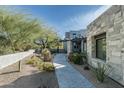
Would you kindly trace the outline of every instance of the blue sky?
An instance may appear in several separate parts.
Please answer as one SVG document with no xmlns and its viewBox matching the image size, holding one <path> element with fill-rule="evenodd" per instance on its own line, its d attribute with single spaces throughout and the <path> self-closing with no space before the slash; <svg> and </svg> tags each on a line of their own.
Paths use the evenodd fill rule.
<svg viewBox="0 0 124 93">
<path fill-rule="evenodd" d="M 36 5 L 28 5 L 24 6 L 24 5 L 22 6 L 16 6 L 18 9 L 23 10 L 27 13 L 30 14 L 35 17 L 42 21 L 42 20 L 47 24 L 55 29 L 62 38 L 64 37 L 65 32 L 72 30 L 76 30 L 85 29 L 87 25 L 95 19 L 102 13 L 110 7 L 110 6 L 93 5 L 68 5 L 70 6 L 64 5 L 38 5 L 40 6 Z"/>
</svg>

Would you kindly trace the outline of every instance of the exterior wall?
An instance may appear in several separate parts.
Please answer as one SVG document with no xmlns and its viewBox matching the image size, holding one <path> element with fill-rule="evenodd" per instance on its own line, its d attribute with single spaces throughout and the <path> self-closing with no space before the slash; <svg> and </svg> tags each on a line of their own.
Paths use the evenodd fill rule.
<svg viewBox="0 0 124 93">
<path fill-rule="evenodd" d="M 63 42 L 64 51 L 67 52 L 67 42 Z"/>
<path fill-rule="evenodd" d="M 81 52 L 86 52 L 87 50 L 86 45 L 87 47 L 86 41 L 85 43 L 83 39 L 81 42 Z"/>
<path fill-rule="evenodd" d="M 74 33 L 75 35 L 75 37 L 80 38 L 82 38 L 82 36 L 85 37 L 84 35 L 85 35 L 86 30 L 84 29 L 76 31 L 74 31 L 66 32 L 65 35 L 65 40 L 67 40 L 64 45 L 66 47 L 63 49 L 67 49 L 67 54 L 68 54 L 73 51 L 73 43 L 70 41 L 73 39 L 75 39 L 73 35 Z M 83 43 L 83 39 L 81 42 L 81 52 L 83 52 L 83 45 L 84 47 Z"/>
<path fill-rule="evenodd" d="M 85 51 L 84 50 L 84 43 L 82 39 L 81 44 L 81 52 Z"/>
<path fill-rule="evenodd" d="M 88 60 L 89 64 L 93 66 L 93 67 L 97 67 L 97 63 L 101 63 L 102 64 L 106 63 L 111 65 L 112 66 L 112 70 L 109 75 L 110 77 L 123 85 L 124 85 L 124 6 L 113 6 L 105 12 L 99 17 L 95 20 L 87 27 L 88 31 L 87 36 L 87 46 Z M 95 43 L 94 36 L 104 33 L 105 31 L 106 33 L 106 62 L 105 62 L 102 60 L 96 58 L 93 54 L 94 52 L 95 54 Z"/>
<path fill-rule="evenodd" d="M 71 41 L 67 41 L 67 53 L 68 55 L 71 51 L 72 53 L 72 42 Z"/>
<path fill-rule="evenodd" d="M 70 39 L 74 39 L 76 37 L 73 37 L 73 33 L 74 35 L 75 33 L 77 38 L 81 38 L 81 35 L 82 31 L 70 31 Z"/>
</svg>

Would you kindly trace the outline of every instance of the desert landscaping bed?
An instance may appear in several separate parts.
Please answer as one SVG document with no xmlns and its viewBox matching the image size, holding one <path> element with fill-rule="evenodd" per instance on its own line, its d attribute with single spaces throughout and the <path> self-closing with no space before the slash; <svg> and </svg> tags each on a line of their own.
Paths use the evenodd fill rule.
<svg viewBox="0 0 124 93">
<path fill-rule="evenodd" d="M 21 72 L 17 72 L 11 73 L 1 74 L 0 77 L 0 87 L 5 88 L 47 88 L 45 87 L 50 88 L 57 88 L 58 86 L 58 82 L 54 71 L 51 72 L 39 70 L 38 68 L 31 65 L 27 65 L 26 62 L 27 61 L 23 61 L 21 65 L 22 69 L 21 67 Z"/>
<path fill-rule="evenodd" d="M 82 65 L 78 65 L 71 62 L 68 62 L 77 70 L 86 78 L 97 88 L 123 88 L 123 86 L 122 86 L 108 77 L 106 77 L 104 82 L 102 83 L 98 82 L 98 81 L 93 71 L 94 69 L 90 67 L 90 70 L 84 70 L 84 67 L 86 66 Z"/>
</svg>

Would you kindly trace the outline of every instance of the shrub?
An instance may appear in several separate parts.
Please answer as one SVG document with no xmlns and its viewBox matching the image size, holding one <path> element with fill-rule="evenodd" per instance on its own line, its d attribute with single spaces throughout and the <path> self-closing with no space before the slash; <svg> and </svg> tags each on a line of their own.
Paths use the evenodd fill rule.
<svg viewBox="0 0 124 93">
<path fill-rule="evenodd" d="M 27 45 L 24 47 L 24 51 L 27 51 L 33 47 L 31 45 Z"/>
<path fill-rule="evenodd" d="M 71 61 L 72 59 L 72 63 L 73 61 L 76 65 L 77 64 L 81 65 L 82 63 L 82 58 L 81 54 L 77 53 L 73 53 L 72 57 Z"/>
<path fill-rule="evenodd" d="M 54 71 L 54 69 L 55 69 L 53 64 L 49 62 L 44 62 L 39 58 L 35 56 L 32 57 L 28 60 L 27 60 L 26 64 L 30 64 L 37 67 L 38 69 L 42 71 L 43 70 L 48 71 L 51 72 L 49 71 Z"/>
<path fill-rule="evenodd" d="M 1 48 L 0 50 L 0 55 L 3 55 L 4 53 L 4 52 Z"/>
<path fill-rule="evenodd" d="M 42 71 L 43 69 L 43 65 L 44 63 L 43 62 L 37 65 L 38 69 Z"/>
<path fill-rule="evenodd" d="M 43 58 L 45 62 L 50 62 L 52 58 L 51 53 L 47 48 L 43 49 L 42 52 Z"/>
<path fill-rule="evenodd" d="M 95 72 L 97 80 L 101 82 L 101 83 L 104 82 L 105 77 L 108 72 L 109 72 L 110 66 L 106 64 L 102 64 L 98 63 L 97 66 L 99 67 L 95 68 Z"/>
<path fill-rule="evenodd" d="M 69 53 L 68 59 L 70 60 L 68 61 L 74 62 L 76 64 L 83 65 L 81 64 L 87 63 L 87 56 L 85 52 L 83 53 L 71 53 L 73 52 Z"/>
<path fill-rule="evenodd" d="M 55 70 L 54 65 L 52 63 L 46 62 L 43 64 L 43 70 L 48 71 L 50 72 Z"/>
<path fill-rule="evenodd" d="M 41 63 L 41 59 L 35 56 L 33 56 L 28 60 L 27 60 L 26 64 L 31 64 L 35 66 L 36 66 L 36 63 L 37 65 L 40 61 Z"/>
<path fill-rule="evenodd" d="M 52 63 L 48 62 L 42 62 L 41 64 L 37 65 L 38 69 L 42 71 L 42 70 L 50 72 L 55 70 L 54 65 Z"/>
</svg>

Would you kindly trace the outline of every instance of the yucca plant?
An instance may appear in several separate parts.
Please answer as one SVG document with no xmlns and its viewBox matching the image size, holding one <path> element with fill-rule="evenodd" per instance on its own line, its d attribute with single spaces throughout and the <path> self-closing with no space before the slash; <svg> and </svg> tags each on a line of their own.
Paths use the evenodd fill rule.
<svg viewBox="0 0 124 93">
<path fill-rule="evenodd" d="M 110 69 L 110 65 L 104 64 L 102 64 L 98 63 L 97 66 L 99 67 L 95 68 L 95 72 L 97 80 L 102 83 L 104 82 L 106 74 L 109 74 Z"/>
</svg>

